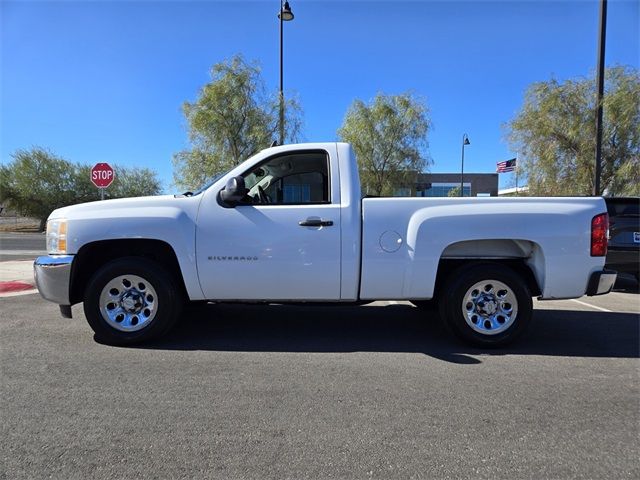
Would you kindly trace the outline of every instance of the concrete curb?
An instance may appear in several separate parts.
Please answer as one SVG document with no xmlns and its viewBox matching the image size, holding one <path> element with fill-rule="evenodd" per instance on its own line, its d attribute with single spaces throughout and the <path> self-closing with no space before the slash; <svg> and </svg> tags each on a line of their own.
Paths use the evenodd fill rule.
<svg viewBox="0 0 640 480">
<path fill-rule="evenodd" d="M 35 288 L 33 285 L 25 282 L 17 281 L 2 281 L 0 284 L 0 293 L 10 293 L 27 290 Z"/>
</svg>

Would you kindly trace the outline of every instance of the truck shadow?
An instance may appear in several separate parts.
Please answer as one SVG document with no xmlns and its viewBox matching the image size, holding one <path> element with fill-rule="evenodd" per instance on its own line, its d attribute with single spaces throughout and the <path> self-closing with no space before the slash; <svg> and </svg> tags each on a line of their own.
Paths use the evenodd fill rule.
<svg viewBox="0 0 640 480">
<path fill-rule="evenodd" d="M 535 355 L 624 358 L 638 358 L 640 354 L 640 319 L 637 314 L 552 310 L 536 310 L 529 331 L 512 346 L 498 350 L 483 350 L 469 347 L 453 338 L 440 323 L 436 312 L 423 311 L 408 305 L 368 306 L 317 306 L 204 304 L 188 310 L 174 330 L 161 340 L 142 346 L 149 349 L 261 352 L 398 352 L 421 353 L 452 363 L 477 364 L 482 362 L 475 356 L 486 355 Z"/>
<path fill-rule="evenodd" d="M 629 274 L 623 273 L 619 273 L 614 286 L 613 290 L 618 292 L 625 293 L 640 293 L 640 284 L 634 277 Z"/>
</svg>

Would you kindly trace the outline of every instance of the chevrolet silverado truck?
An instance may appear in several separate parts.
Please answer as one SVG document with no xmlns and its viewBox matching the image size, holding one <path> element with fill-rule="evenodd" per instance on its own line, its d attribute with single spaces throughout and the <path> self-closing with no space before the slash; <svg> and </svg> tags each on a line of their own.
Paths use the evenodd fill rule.
<svg viewBox="0 0 640 480">
<path fill-rule="evenodd" d="M 356 159 L 352 148 L 346 143 L 312 143 L 273 147 L 263 150 L 197 192 L 177 195 L 109 200 L 69 206 L 55 210 L 48 219 L 46 238 L 48 255 L 34 260 L 36 284 L 43 298 L 59 304 L 62 315 L 71 319 L 71 306 L 82 301 L 86 319 L 100 341 L 120 345 L 147 341 L 165 334 L 178 320 L 187 301 L 274 303 L 365 303 L 381 299 L 438 304 L 440 316 L 453 333 L 470 343 L 486 347 L 503 346 L 522 334 L 532 318 L 532 298 L 565 299 L 610 292 L 617 274 L 604 269 L 608 230 L 607 209 L 601 198 L 362 198 Z"/>
</svg>

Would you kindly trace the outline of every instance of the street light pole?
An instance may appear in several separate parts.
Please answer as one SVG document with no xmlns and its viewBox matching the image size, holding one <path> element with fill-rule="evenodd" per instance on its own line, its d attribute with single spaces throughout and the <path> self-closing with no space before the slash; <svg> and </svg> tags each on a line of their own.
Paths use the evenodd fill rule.
<svg viewBox="0 0 640 480">
<path fill-rule="evenodd" d="M 461 167 L 460 192 L 460 197 L 463 197 L 464 181 L 464 157 L 465 147 L 466 145 L 470 145 L 470 142 L 467 134 L 465 133 L 462 138 L 462 153 L 461 158 L 462 156 Z"/>
<path fill-rule="evenodd" d="M 281 0 L 281 7 L 278 16 L 279 20 L 280 38 L 280 73 L 279 96 L 279 145 L 284 145 L 284 103 L 283 80 L 283 22 L 293 20 L 294 16 L 290 8 L 288 1 L 284 2 Z"/>
<path fill-rule="evenodd" d="M 597 86 L 596 107 L 596 156 L 595 175 L 593 193 L 594 196 L 600 196 L 601 161 L 602 139 L 603 107 L 604 81 L 606 28 L 607 4 L 607 0 L 600 0 L 599 31 L 598 54 Z"/>
</svg>

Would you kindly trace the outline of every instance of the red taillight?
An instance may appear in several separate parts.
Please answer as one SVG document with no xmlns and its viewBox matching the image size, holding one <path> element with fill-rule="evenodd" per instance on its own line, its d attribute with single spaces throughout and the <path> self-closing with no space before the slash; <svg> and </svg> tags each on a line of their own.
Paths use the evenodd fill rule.
<svg viewBox="0 0 640 480">
<path fill-rule="evenodd" d="M 608 214 L 604 213 L 593 217 L 591 224 L 591 256 L 606 256 L 607 251 L 608 233 L 609 223 Z"/>
</svg>

